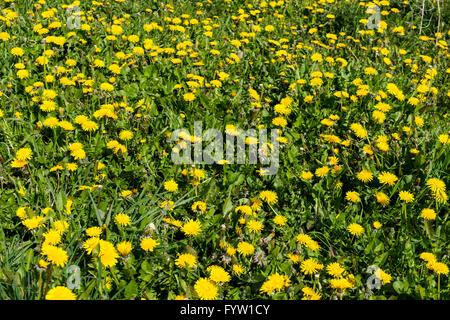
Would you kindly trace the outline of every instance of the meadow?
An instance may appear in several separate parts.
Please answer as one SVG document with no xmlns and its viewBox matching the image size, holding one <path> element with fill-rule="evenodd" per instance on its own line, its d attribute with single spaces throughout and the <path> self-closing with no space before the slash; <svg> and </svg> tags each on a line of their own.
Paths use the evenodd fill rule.
<svg viewBox="0 0 450 320">
<path fill-rule="evenodd" d="M 450 2 L 433 0 L 377 1 L 334 0 L 276 1 L 187 0 L 129 1 L 0 0 L 0 300 L 188 299 L 193 300 L 231 299 L 326 300 L 406 299 L 449 299 L 448 263 L 449 203 L 446 187 L 450 181 L 449 62 Z M 278 154 L 276 174 L 269 174 L 262 163 L 237 163 L 224 158 L 214 162 L 174 163 L 173 157 L 209 140 L 195 132 L 194 124 L 200 120 L 204 129 L 212 128 L 236 137 L 244 137 L 246 146 L 257 146 L 259 154 Z M 246 130 L 276 130 L 276 140 L 260 141 L 242 134 Z M 180 128 L 187 128 L 189 133 L 179 134 Z"/>
</svg>

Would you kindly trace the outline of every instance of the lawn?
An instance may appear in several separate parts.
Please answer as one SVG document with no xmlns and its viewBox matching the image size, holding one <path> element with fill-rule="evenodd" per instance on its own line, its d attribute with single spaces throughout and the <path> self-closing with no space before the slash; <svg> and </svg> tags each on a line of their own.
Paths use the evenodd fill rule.
<svg viewBox="0 0 450 320">
<path fill-rule="evenodd" d="M 449 39 L 450 3 L 446 1 L 386 1 L 320 0 L 288 1 L 230 0 L 128 1 L 0 0 L 0 299 L 24 300 L 65 299 L 144 299 L 148 300 L 273 299 L 284 300 L 449 299 L 448 263 L 449 205 L 446 187 L 450 182 L 450 88 Z"/>
</svg>

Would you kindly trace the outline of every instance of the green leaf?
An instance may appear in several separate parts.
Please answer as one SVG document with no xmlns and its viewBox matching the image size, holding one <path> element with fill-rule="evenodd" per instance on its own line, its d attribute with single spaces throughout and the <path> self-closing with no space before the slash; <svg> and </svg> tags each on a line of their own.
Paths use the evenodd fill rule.
<svg viewBox="0 0 450 320">
<path fill-rule="evenodd" d="M 28 271 L 32 262 L 32 260 L 34 256 L 34 250 L 31 248 L 27 250 L 25 257 L 25 271 Z"/>
<path fill-rule="evenodd" d="M 128 299 L 132 299 L 136 297 L 138 293 L 138 286 L 134 279 L 126 286 L 124 293 L 125 298 Z"/>
<path fill-rule="evenodd" d="M 63 197 L 62 192 L 58 192 L 56 199 L 56 209 L 59 211 L 63 211 L 64 206 L 63 203 Z"/>
<path fill-rule="evenodd" d="M 96 279 L 94 279 L 90 281 L 86 288 L 83 292 L 78 298 L 80 300 L 87 300 L 90 296 L 91 292 L 94 288 L 96 284 Z"/>
<path fill-rule="evenodd" d="M 230 197 L 228 197 L 225 201 L 224 205 L 223 206 L 223 216 L 227 216 L 231 211 L 233 207 L 232 202 Z"/>
<path fill-rule="evenodd" d="M 149 274 L 152 274 L 152 271 L 150 263 L 146 260 L 142 262 L 141 267 L 143 271 Z"/>
<path fill-rule="evenodd" d="M 397 280 L 397 281 L 394 282 L 393 285 L 394 290 L 399 294 L 401 294 L 403 290 L 403 286 L 402 282 Z"/>
</svg>

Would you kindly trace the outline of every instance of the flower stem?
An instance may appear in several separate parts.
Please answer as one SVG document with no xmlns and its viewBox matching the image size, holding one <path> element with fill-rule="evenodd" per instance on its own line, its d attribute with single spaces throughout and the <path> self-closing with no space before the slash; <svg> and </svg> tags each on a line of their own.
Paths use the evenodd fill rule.
<svg viewBox="0 0 450 320">
<path fill-rule="evenodd" d="M 440 300 L 440 273 L 438 273 L 438 300 Z"/>
<path fill-rule="evenodd" d="M 110 270 L 114 280 L 117 286 L 119 286 L 119 281 L 114 271 L 113 267 L 110 267 Z"/>
<path fill-rule="evenodd" d="M 42 285 L 42 272 L 39 272 L 38 288 L 38 293 L 37 300 L 40 300 Z"/>
<path fill-rule="evenodd" d="M 44 293 L 44 297 L 46 296 L 48 289 L 48 288 L 50 281 L 52 273 L 53 265 L 52 263 L 49 268 L 49 272 L 46 284 L 46 287 Z"/>
</svg>

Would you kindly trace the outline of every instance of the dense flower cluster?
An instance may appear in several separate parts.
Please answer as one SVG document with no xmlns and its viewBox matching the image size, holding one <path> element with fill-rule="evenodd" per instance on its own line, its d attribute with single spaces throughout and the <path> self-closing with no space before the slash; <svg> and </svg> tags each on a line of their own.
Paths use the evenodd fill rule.
<svg viewBox="0 0 450 320">
<path fill-rule="evenodd" d="M 449 164 L 449 22 L 439 19 L 436 1 L 427 1 L 427 27 L 411 0 L 393 1 L 320 0 L 244 1 L 143 1 L 19 1 L 0 1 L 0 44 L 3 50 L 0 71 L 0 223 L 1 299 L 352 299 L 395 298 L 433 299 L 449 297 L 447 247 Z M 216 128 L 246 147 L 230 158 L 225 143 L 219 160 L 206 165 L 206 150 L 219 154 L 206 130 Z M 278 152 L 276 175 L 270 175 L 266 161 Z M 247 134 L 262 129 L 278 133 L 265 139 Z M 259 163 L 250 163 L 247 151 L 256 153 Z M 378 292 L 368 285 L 368 278 L 379 284 Z M 175 158 L 190 158 L 191 162 L 175 163 Z M 200 162 L 194 154 L 197 149 L 204 151 Z M 195 129 L 197 120 L 202 122 L 202 133 Z M 80 286 L 70 286 L 77 277 Z"/>
</svg>

